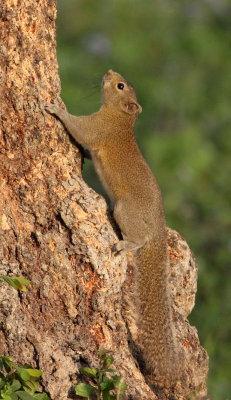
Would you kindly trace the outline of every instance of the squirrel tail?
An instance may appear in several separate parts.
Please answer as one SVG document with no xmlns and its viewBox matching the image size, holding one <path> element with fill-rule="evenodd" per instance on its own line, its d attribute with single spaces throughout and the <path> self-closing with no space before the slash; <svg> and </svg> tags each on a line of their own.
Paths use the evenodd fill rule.
<svg viewBox="0 0 231 400">
<path fill-rule="evenodd" d="M 182 357 L 177 349 L 172 319 L 171 305 L 169 293 L 168 276 L 169 261 L 167 251 L 166 238 L 163 234 L 163 237 L 154 239 L 146 243 L 139 251 L 137 259 L 138 269 L 137 273 L 138 313 L 139 341 L 141 345 L 142 356 L 145 366 L 145 373 L 151 384 L 167 384 L 171 385 L 181 378 L 182 362 Z"/>
</svg>

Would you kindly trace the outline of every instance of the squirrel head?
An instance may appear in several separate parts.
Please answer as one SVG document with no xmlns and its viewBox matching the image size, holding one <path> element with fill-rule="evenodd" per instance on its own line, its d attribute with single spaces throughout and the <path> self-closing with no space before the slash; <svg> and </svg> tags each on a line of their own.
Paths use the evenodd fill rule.
<svg viewBox="0 0 231 400">
<path fill-rule="evenodd" d="M 138 103 L 135 91 L 131 84 L 126 81 L 120 74 L 110 70 L 104 75 L 102 82 L 102 90 L 103 106 L 119 111 L 128 115 L 132 117 L 132 116 L 136 119 L 138 115 L 142 112 L 142 108 Z"/>
</svg>

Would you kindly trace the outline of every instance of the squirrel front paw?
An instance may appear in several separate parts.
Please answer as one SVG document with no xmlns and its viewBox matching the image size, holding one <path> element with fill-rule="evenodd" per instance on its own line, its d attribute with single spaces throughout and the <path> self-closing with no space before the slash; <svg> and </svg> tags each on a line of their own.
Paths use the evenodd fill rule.
<svg viewBox="0 0 231 400">
<path fill-rule="evenodd" d="M 112 245 L 114 246 L 111 247 L 111 251 L 117 255 L 119 254 L 121 250 L 120 251 L 118 244 L 120 243 L 118 242 Z"/>
<path fill-rule="evenodd" d="M 62 109 L 58 106 L 55 104 L 46 103 L 45 108 L 46 111 L 51 114 L 59 115 L 60 111 L 62 111 Z"/>
</svg>

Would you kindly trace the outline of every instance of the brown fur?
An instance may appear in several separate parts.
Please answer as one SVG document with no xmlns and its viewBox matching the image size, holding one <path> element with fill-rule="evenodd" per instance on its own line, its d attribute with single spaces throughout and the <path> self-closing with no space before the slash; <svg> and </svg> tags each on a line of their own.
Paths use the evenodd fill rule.
<svg viewBox="0 0 231 400">
<path fill-rule="evenodd" d="M 47 111 L 58 116 L 75 139 L 81 144 L 88 146 L 97 171 L 107 191 L 114 203 L 114 217 L 121 230 L 123 240 L 115 244 L 115 251 L 122 251 L 137 250 L 137 273 L 138 325 L 142 334 L 142 348 L 145 365 L 152 383 L 175 383 L 181 374 L 180 357 L 177 351 L 172 320 L 167 275 L 169 262 L 167 252 L 165 219 L 161 194 L 156 180 L 144 159 L 135 141 L 133 130 L 135 122 L 142 109 L 138 103 L 134 89 L 121 75 L 111 70 L 103 77 L 102 89 L 103 104 L 99 111 L 89 116 L 76 117 L 54 105 L 47 105 Z M 117 86 L 121 83 L 125 86 L 121 89 Z"/>
</svg>

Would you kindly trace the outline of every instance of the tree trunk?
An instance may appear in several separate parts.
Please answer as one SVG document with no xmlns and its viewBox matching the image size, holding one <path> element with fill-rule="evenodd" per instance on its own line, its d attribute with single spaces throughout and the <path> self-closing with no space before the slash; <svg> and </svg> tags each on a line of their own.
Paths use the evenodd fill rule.
<svg viewBox="0 0 231 400">
<path fill-rule="evenodd" d="M 171 265 L 172 296 L 174 304 L 174 314 L 178 340 L 185 353 L 186 360 L 185 381 L 173 389 L 157 388 L 155 395 L 147 385 L 131 353 L 131 342 L 135 337 L 136 326 L 127 309 L 131 301 L 134 282 L 132 264 L 127 270 L 127 256 L 114 256 L 110 249 L 118 239 L 104 199 L 87 186 L 81 177 L 82 158 L 80 152 L 60 123 L 53 117 L 44 112 L 44 102 L 56 100 L 60 92 L 55 44 L 55 27 L 56 5 L 54 0 L 3 0 L 0 6 L 1 64 L 0 79 L 1 85 L 0 158 L 1 193 L 0 200 L 0 275 L 23 276 L 31 281 L 31 288 L 25 293 L 18 292 L 6 284 L 1 286 L 0 329 L 0 354 L 10 355 L 19 363 L 30 363 L 33 367 L 43 369 L 42 388 L 55 400 L 74 398 L 73 387 L 81 379 L 78 374 L 80 365 L 96 366 L 99 346 L 111 350 L 115 359 L 114 365 L 125 379 L 128 385 L 125 399 L 183 399 L 195 390 L 198 399 L 206 395 L 206 382 L 208 363 L 206 352 L 200 347 L 196 330 L 189 325 L 186 319 L 194 304 L 197 274 L 196 264 L 187 245 L 177 233 L 169 230 L 169 246 Z"/>
</svg>

